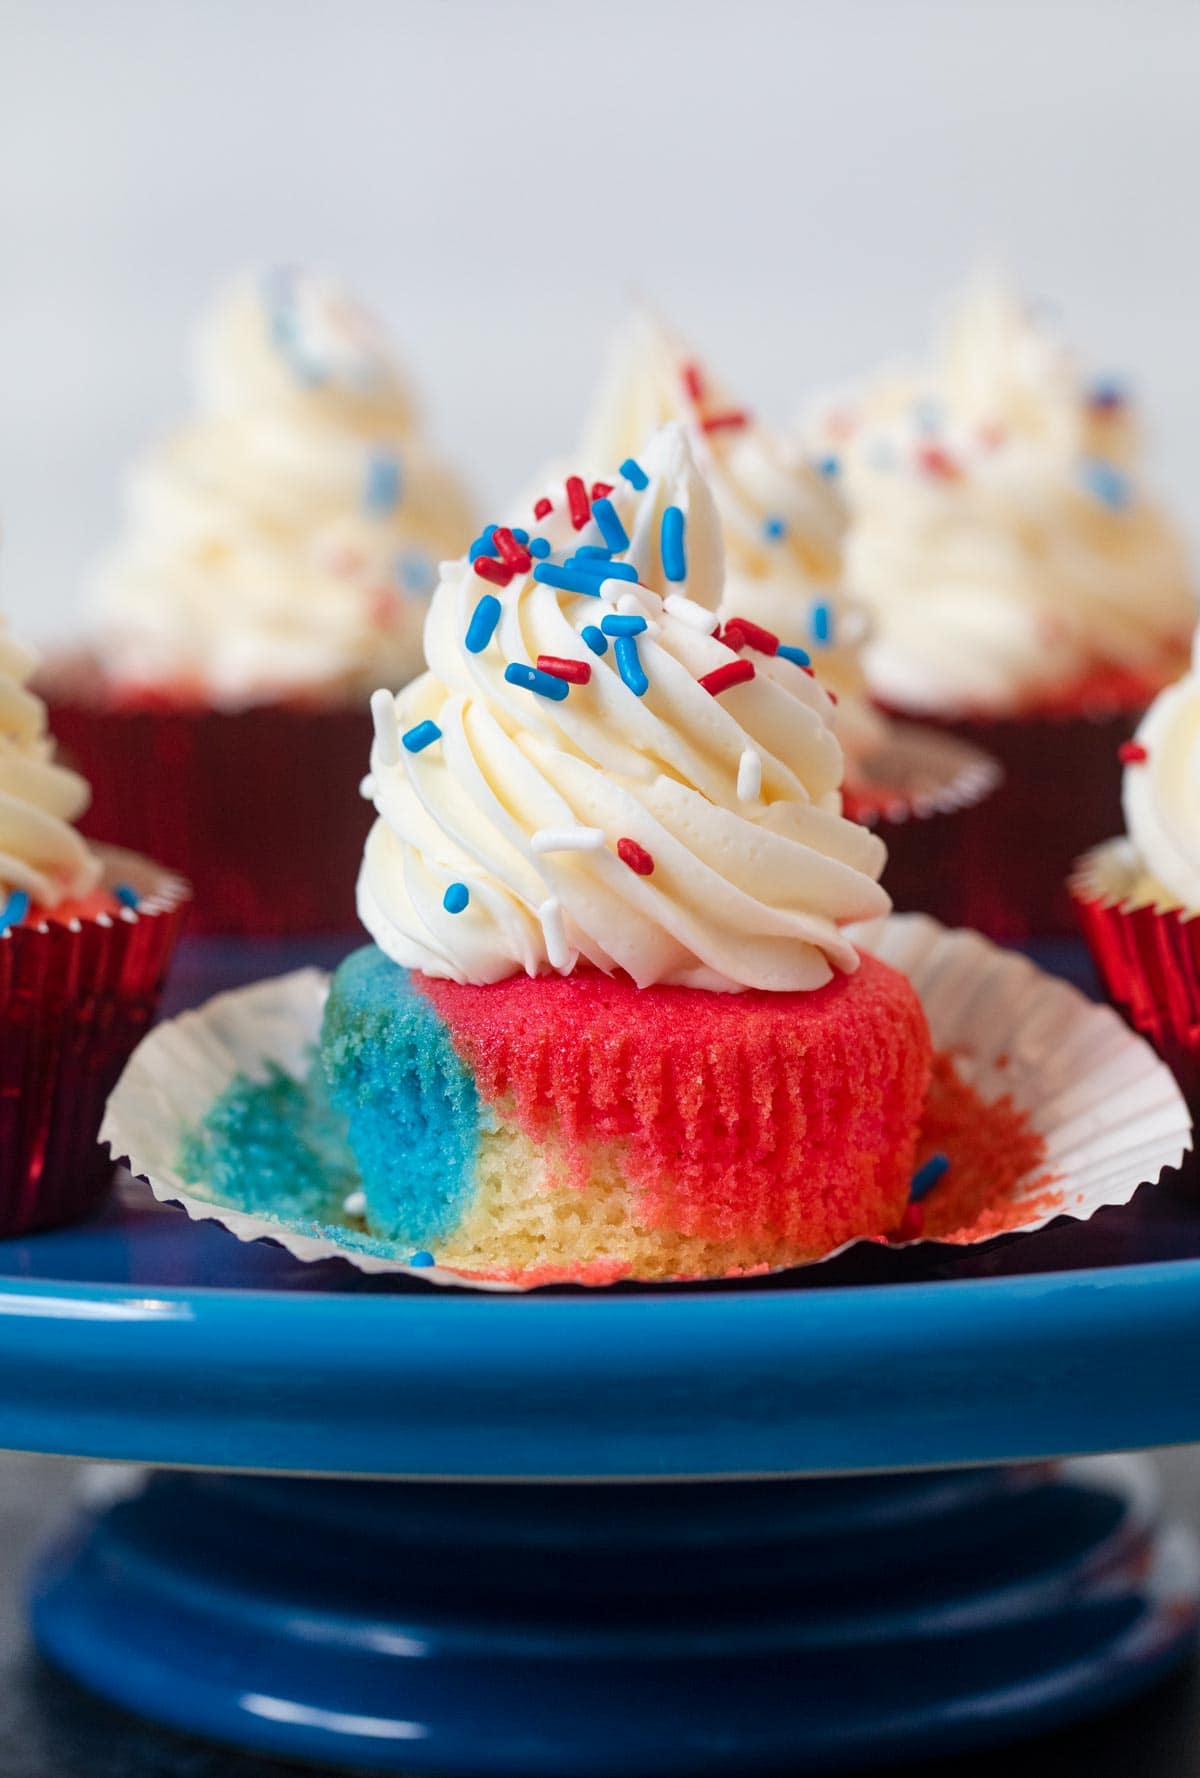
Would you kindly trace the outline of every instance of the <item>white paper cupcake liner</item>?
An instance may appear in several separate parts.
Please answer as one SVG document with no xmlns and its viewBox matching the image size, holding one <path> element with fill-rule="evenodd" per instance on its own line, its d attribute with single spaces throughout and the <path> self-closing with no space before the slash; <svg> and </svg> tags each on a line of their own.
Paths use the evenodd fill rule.
<svg viewBox="0 0 1200 1778">
<path fill-rule="evenodd" d="M 1191 1145 L 1190 1115 L 1170 1071 L 1111 1009 L 1094 1005 L 1075 989 L 970 931 L 949 931 L 924 915 L 899 915 L 854 930 L 855 942 L 909 976 L 922 1001 L 937 1051 L 953 1053 L 959 1076 L 988 1101 L 1008 1095 L 1046 1144 L 1045 1160 L 1007 1202 L 1006 1232 L 1033 1231 L 1061 1215 L 1085 1220 L 1102 1207 L 1127 1203 L 1139 1185 L 1178 1165 Z M 348 1221 L 344 1233 L 311 1230 L 220 1202 L 203 1184 L 185 1182 L 176 1169 L 185 1137 L 235 1078 L 265 1079 L 274 1066 L 298 1081 L 308 1073 L 328 989 L 327 975 L 310 968 L 218 996 L 204 1006 L 158 1027 L 139 1046 L 110 1099 L 101 1136 L 162 1201 L 178 1204 L 192 1219 L 217 1221 L 240 1240 L 271 1239 L 303 1262 L 342 1257 L 366 1272 L 406 1272 L 430 1282 L 489 1289 L 521 1288 L 461 1276 L 443 1267 L 414 1268 L 403 1258 L 366 1250 L 367 1238 Z"/>
</svg>

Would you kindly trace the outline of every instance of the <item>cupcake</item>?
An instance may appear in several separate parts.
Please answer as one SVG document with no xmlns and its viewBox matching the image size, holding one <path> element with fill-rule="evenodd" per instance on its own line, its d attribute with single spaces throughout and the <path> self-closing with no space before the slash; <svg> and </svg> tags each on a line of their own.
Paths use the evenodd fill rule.
<svg viewBox="0 0 1200 1778">
<path fill-rule="evenodd" d="M 669 425 L 596 487 L 573 475 L 540 496 L 520 526 L 489 528 L 474 556 L 445 565 L 426 628 L 427 672 L 398 697 L 378 691 L 368 787 L 378 812 L 358 878 L 358 909 L 375 945 L 352 955 L 333 978 L 320 1045 L 330 1098 L 345 1120 L 364 1193 L 366 1230 L 474 1277 L 592 1281 L 742 1273 L 812 1258 L 857 1236 L 897 1229 L 907 1203 L 932 1047 L 917 994 L 899 972 L 858 952 L 843 928 L 886 912 L 883 843 L 841 814 L 842 758 L 831 699 L 790 642 L 769 651 L 717 639 L 723 583 L 720 518 L 682 427 Z"/>
<path fill-rule="evenodd" d="M 421 629 L 441 556 L 459 552 L 470 533 L 470 506 L 458 481 L 425 443 L 406 381 L 378 324 L 333 284 L 309 274 L 280 271 L 237 283 L 220 299 L 201 332 L 197 357 L 198 416 L 148 456 L 130 478 L 125 534 L 97 577 L 87 658 L 57 664 L 47 678 L 55 732 L 94 785 L 87 833 L 150 843 L 195 881 L 202 927 L 227 931 L 341 930 L 353 923 L 346 885 L 369 821 L 349 795 L 367 740 L 364 698 L 377 683 L 403 684 L 421 665 Z M 279 859 L 308 858 L 308 871 L 280 870 Z M 318 859 L 310 843 L 318 825 L 323 839 Z"/>
<path fill-rule="evenodd" d="M 1125 836 L 1097 846 L 1080 860 L 1070 881 L 1077 915 L 1108 994 L 1173 1069 L 1194 1110 L 1200 1104 L 1200 847 L 1195 771 L 1200 738 L 1200 636 L 1198 632 L 1191 671 L 1156 697 L 1132 740 L 1122 747 Z"/>
<path fill-rule="evenodd" d="M 583 453 L 589 464 L 616 463 L 637 450 L 658 424 L 682 423 L 714 494 L 722 526 L 726 557 L 725 586 L 720 615 L 730 635 L 756 633 L 800 643 L 837 708 L 837 730 L 846 760 L 845 812 L 880 831 L 888 846 L 887 886 L 897 907 L 927 910 L 954 924 L 962 914 L 963 867 L 974 855 L 966 814 L 992 792 L 1000 775 L 987 754 L 953 738 L 886 719 L 870 700 L 863 658 L 870 628 L 864 606 L 851 594 L 844 556 L 848 516 L 833 459 L 816 461 L 803 448 L 759 422 L 719 384 L 690 349 L 646 312 L 637 313 L 620 338 L 584 438 Z"/>
<path fill-rule="evenodd" d="M 88 804 L 88 784 L 55 759 L 43 702 L 28 688 L 36 658 L 0 628 L 0 1073 L 0 1238 L 65 1222 L 86 1214 L 101 1199 L 112 1177 L 112 1162 L 96 1142 L 105 1101 L 130 1054 L 151 1021 L 188 896 L 183 882 L 135 854 L 88 845 L 74 825 Z"/>
<path fill-rule="evenodd" d="M 1000 758 L 1007 786 L 988 806 L 986 847 L 995 867 L 980 877 L 970 916 L 985 929 L 1008 939 L 1070 928 L 1063 880 L 1073 857 L 1114 829 L 1120 817 L 1116 752 L 1153 694 L 1181 670 L 1195 613 L 1193 587 L 1181 536 L 1142 485 L 1139 444 L 1131 403 L 1118 384 L 1086 382 L 1056 335 L 1001 285 L 983 280 L 966 293 L 932 365 L 885 376 L 860 395 L 832 403 L 811 434 L 811 448 L 844 487 L 851 514 L 846 574 L 871 613 L 872 631 L 863 656 L 872 690 L 888 709 L 936 722 Z"/>
</svg>

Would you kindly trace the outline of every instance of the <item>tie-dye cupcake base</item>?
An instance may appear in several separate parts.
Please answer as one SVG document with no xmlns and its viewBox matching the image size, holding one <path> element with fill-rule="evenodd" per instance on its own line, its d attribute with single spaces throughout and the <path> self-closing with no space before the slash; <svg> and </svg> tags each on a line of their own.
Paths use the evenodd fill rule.
<svg viewBox="0 0 1200 1778">
<path fill-rule="evenodd" d="M 368 949 L 348 962 L 334 991 L 314 970 L 227 994 L 159 1028 L 142 1044 L 111 1100 L 103 1135 L 160 1196 L 246 1240 L 272 1238 L 305 1262 L 341 1256 L 365 1271 L 410 1271 L 426 1280 L 491 1288 L 740 1275 L 829 1256 L 859 1233 L 873 1240 L 971 1243 L 1127 1201 L 1139 1184 L 1178 1164 L 1191 1138 L 1188 1115 L 1170 1074 L 1112 1012 L 970 932 L 949 933 L 922 916 L 898 916 L 858 934 L 864 957 L 867 1011 L 857 1035 L 880 1034 L 885 1006 L 899 1042 L 918 1000 L 928 1018 L 935 1054 L 914 1141 L 891 1155 L 887 1135 L 925 1066 L 905 1062 L 883 1087 L 861 1059 L 847 1088 L 821 1092 L 822 1062 L 856 1030 L 855 997 L 807 1015 L 807 1064 L 789 1076 L 767 1027 L 721 1049 L 719 1035 L 701 1035 L 665 1000 L 640 990 L 640 1015 L 617 1034 L 621 988 L 525 980 L 528 1022 L 545 1010 L 538 995 L 561 997 L 546 1036 L 512 1066 L 518 1008 L 478 1017 L 479 991 L 407 982 Z M 790 1133 L 810 1156 L 812 1173 L 787 1165 L 767 1115 L 766 1081 L 774 1114 L 786 1121 L 792 1085 L 811 1098 L 812 1123 Z M 654 1120 L 669 1080 L 678 1105 L 675 1120 Z M 332 1103 L 322 1049 L 351 1120 Z M 744 1168 L 729 1164 L 734 1145 L 750 1157 Z M 896 988 L 897 972 L 913 984 L 914 999 Z M 768 1162 L 773 1142 L 781 1155 L 778 1179 Z"/>
</svg>

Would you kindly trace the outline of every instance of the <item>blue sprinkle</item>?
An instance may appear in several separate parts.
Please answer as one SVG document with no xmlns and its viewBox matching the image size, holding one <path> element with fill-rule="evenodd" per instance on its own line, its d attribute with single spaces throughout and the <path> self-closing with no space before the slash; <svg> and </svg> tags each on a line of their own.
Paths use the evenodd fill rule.
<svg viewBox="0 0 1200 1778">
<path fill-rule="evenodd" d="M 685 581 L 687 576 L 686 557 L 684 545 L 685 521 L 683 511 L 678 507 L 673 505 L 665 508 L 661 523 L 661 553 L 663 570 L 667 579 L 676 583 Z"/>
<path fill-rule="evenodd" d="M 433 590 L 437 579 L 435 566 L 431 557 L 421 550 L 412 550 L 404 553 L 396 562 L 396 575 L 405 592 L 414 595 L 423 595 Z"/>
<path fill-rule="evenodd" d="M 588 573 L 582 564 L 558 565 L 543 561 L 534 566 L 533 578 L 540 583 L 562 590 L 598 597 L 600 581 L 594 573 Z"/>
<path fill-rule="evenodd" d="M 454 882 L 448 886 L 443 897 L 443 907 L 449 914 L 456 915 L 462 913 L 468 906 L 470 898 L 469 891 L 466 885 L 460 882 Z"/>
<path fill-rule="evenodd" d="M 136 910 L 140 902 L 140 898 L 135 888 L 127 883 L 121 883 L 114 886 L 114 896 L 121 905 L 132 910 Z"/>
<path fill-rule="evenodd" d="M 502 609 L 500 600 L 491 594 L 485 594 L 480 599 L 474 610 L 466 633 L 465 644 L 467 651 L 476 654 L 483 652 L 491 640 L 500 618 Z"/>
<path fill-rule="evenodd" d="M 1103 411 L 1112 411 L 1124 405 L 1126 399 L 1124 389 L 1116 380 L 1104 379 L 1095 383 L 1090 390 L 1088 397 L 1089 403 L 1093 408 Z"/>
<path fill-rule="evenodd" d="M 630 635 L 619 635 L 614 642 L 614 656 L 621 679 L 636 696 L 643 697 L 648 688 L 648 682 L 642 666 L 636 640 Z"/>
<path fill-rule="evenodd" d="M 817 467 L 819 473 L 827 479 L 835 478 L 840 472 L 840 459 L 833 454 L 825 456 L 818 460 Z"/>
<path fill-rule="evenodd" d="M 0 933 L 5 932 L 12 926 L 23 920 L 28 912 L 30 904 L 29 894 L 23 890 L 13 890 L 0 910 Z"/>
<path fill-rule="evenodd" d="M 619 468 L 619 473 L 638 491 L 643 491 L 648 485 L 649 479 L 645 472 L 640 465 L 634 458 L 630 457 L 623 461 Z"/>
<path fill-rule="evenodd" d="M 411 1255 L 408 1264 L 414 1268 L 423 1268 L 435 1266 L 436 1262 L 434 1255 L 427 1250 L 419 1250 Z"/>
<path fill-rule="evenodd" d="M 768 516 L 764 522 L 764 533 L 768 540 L 777 541 L 783 538 L 787 532 L 787 524 L 783 518 L 776 516 Z"/>
<path fill-rule="evenodd" d="M 606 497 L 600 497 L 592 502 L 592 514 L 599 526 L 605 541 L 614 552 L 619 553 L 624 552 L 629 546 L 629 537 L 610 499 Z"/>
<path fill-rule="evenodd" d="M 611 637 L 634 637 L 646 631 L 648 626 L 645 617 L 635 614 L 612 614 L 602 618 L 601 629 L 605 635 Z"/>
<path fill-rule="evenodd" d="M 570 687 L 567 681 L 558 679 L 536 668 L 519 663 L 510 663 L 505 670 L 505 680 L 509 683 L 531 691 L 553 701 L 562 701 L 567 697 Z"/>
<path fill-rule="evenodd" d="M 405 733 L 401 737 L 404 748 L 411 753 L 419 753 L 441 737 L 442 732 L 434 721 L 427 719 Z"/>
<path fill-rule="evenodd" d="M 910 1202 L 919 1203 L 932 1191 L 949 1169 L 950 1161 L 946 1154 L 939 1152 L 932 1155 L 913 1176 L 910 1185 Z"/>
<path fill-rule="evenodd" d="M 469 561 L 474 562 L 480 555 L 491 554 L 493 550 L 493 539 L 496 525 L 487 525 L 479 536 L 471 543 L 468 554 Z"/>
<path fill-rule="evenodd" d="M 595 559 L 608 561 L 612 555 L 612 550 L 607 547 L 593 544 L 591 545 L 580 545 L 575 552 L 573 560 Z"/>
<path fill-rule="evenodd" d="M 527 547 L 534 558 L 546 558 L 550 553 L 552 547 L 546 538 L 539 536 L 531 538 Z"/>
<path fill-rule="evenodd" d="M 776 652 L 778 658 L 783 658 L 793 662 L 799 666 L 806 667 L 811 664 L 811 657 L 807 651 L 798 646 L 780 644 Z"/>
<path fill-rule="evenodd" d="M 364 504 L 368 512 L 381 515 L 391 511 L 399 504 L 401 489 L 401 472 L 399 459 L 392 454 L 380 451 L 372 453 L 368 461 L 364 497 Z"/>
<path fill-rule="evenodd" d="M 588 625 L 581 632 L 583 639 L 592 651 L 599 656 L 606 655 L 608 648 L 608 641 L 600 629 L 593 625 Z"/>
<path fill-rule="evenodd" d="M 577 568 L 591 576 L 597 584 L 607 579 L 615 579 L 636 582 L 638 577 L 637 570 L 633 563 L 613 561 L 606 558 L 586 557 L 580 559 L 579 552 L 565 564 L 572 568 Z"/>
<path fill-rule="evenodd" d="M 811 613 L 811 630 L 814 641 L 819 645 L 826 646 L 831 643 L 833 632 L 833 616 L 830 606 L 824 602 L 818 602 L 813 605 Z"/>
<path fill-rule="evenodd" d="M 529 534 L 525 529 L 518 527 L 512 527 L 512 534 L 516 542 L 527 547 L 529 543 Z"/>
<path fill-rule="evenodd" d="M 1103 504 L 1113 510 L 1121 510 L 1129 504 L 1131 493 L 1129 480 L 1123 473 L 1107 460 L 1100 458 L 1090 458 L 1085 460 L 1081 471 L 1083 479 L 1090 492 Z"/>
</svg>

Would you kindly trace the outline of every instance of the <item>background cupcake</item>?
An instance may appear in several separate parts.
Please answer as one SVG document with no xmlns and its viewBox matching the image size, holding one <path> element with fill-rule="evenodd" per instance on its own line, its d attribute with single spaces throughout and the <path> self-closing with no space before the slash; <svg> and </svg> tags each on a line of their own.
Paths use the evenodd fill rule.
<svg viewBox="0 0 1200 1778">
<path fill-rule="evenodd" d="M 1132 740 L 1122 748 L 1125 836 L 1096 847 L 1080 861 L 1070 882 L 1077 914 L 1108 993 L 1173 1068 L 1194 1109 L 1200 1106 L 1200 855 L 1200 815 L 1196 771 L 1200 750 L 1200 637 L 1198 633 L 1191 670 L 1155 699 Z"/>
<path fill-rule="evenodd" d="M 887 885 L 897 907 L 924 909 L 954 924 L 964 912 L 961 892 L 964 869 L 975 855 L 969 812 L 993 790 L 999 775 L 989 756 L 956 740 L 887 719 L 871 702 L 864 662 L 870 622 L 846 572 L 845 549 L 848 515 L 833 460 L 823 462 L 760 422 L 720 384 L 685 344 L 645 311 L 634 314 L 619 340 L 584 436 L 583 453 L 589 465 L 612 464 L 637 451 L 655 427 L 671 421 L 683 425 L 710 486 L 720 515 L 725 554 L 725 585 L 720 615 L 727 624 L 750 624 L 803 651 L 836 704 L 836 725 L 846 761 L 845 804 L 848 815 L 879 830 L 888 845 Z"/>
<path fill-rule="evenodd" d="M 846 572 L 871 613 L 872 632 L 863 656 L 873 691 L 887 707 L 941 723 L 1000 757 L 1008 786 L 989 806 L 988 849 L 997 867 L 979 877 L 971 918 L 1000 936 L 1017 937 L 1070 925 L 1063 879 L 1077 852 L 1112 831 L 1120 818 L 1116 750 L 1155 691 L 1181 669 L 1195 613 L 1193 588 L 1181 536 L 1141 483 L 1138 438 L 1128 397 L 1116 384 L 1086 382 L 1058 338 L 999 283 L 979 280 L 960 304 L 933 363 L 889 376 L 826 409 L 811 438 L 814 454 L 840 479 L 851 510 Z"/>
<path fill-rule="evenodd" d="M 346 863 L 362 843 L 366 818 L 342 792 L 354 782 L 365 742 L 365 696 L 381 680 L 400 685 L 419 667 L 422 623 L 440 559 L 461 549 L 470 529 L 470 507 L 460 483 L 422 440 L 409 387 L 378 324 L 336 285 L 314 275 L 281 270 L 240 281 L 221 298 L 202 330 L 197 355 L 198 416 L 148 456 L 130 477 L 125 533 L 96 580 L 89 658 L 57 665 L 50 678 L 56 729 L 94 783 L 88 833 L 149 838 L 197 883 L 201 925 L 218 930 L 340 930 L 351 922 L 344 887 Z M 323 849 L 315 858 L 310 838 L 319 827 Z M 306 873 L 289 868 L 298 855 L 310 860 Z"/>
<path fill-rule="evenodd" d="M 88 804 L 87 782 L 56 761 L 42 701 L 28 689 L 36 658 L 0 629 L 0 1238 L 72 1219 L 91 1209 L 111 1181 L 112 1163 L 96 1144 L 104 1103 L 129 1055 L 151 1021 L 188 895 L 184 883 L 142 857 L 110 848 L 92 848 L 73 826 Z"/>
</svg>

